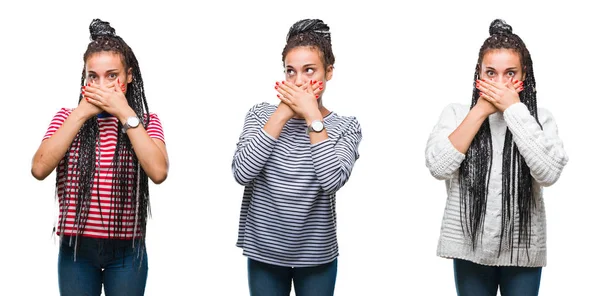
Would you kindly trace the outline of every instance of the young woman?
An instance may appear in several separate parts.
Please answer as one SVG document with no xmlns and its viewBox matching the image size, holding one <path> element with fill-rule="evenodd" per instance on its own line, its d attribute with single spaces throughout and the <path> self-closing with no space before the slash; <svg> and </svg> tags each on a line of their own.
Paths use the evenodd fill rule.
<svg viewBox="0 0 600 296">
<path fill-rule="evenodd" d="M 275 87 L 280 102 L 277 106 L 266 103 L 256 104 L 248 111 L 232 164 L 233 175 L 238 183 L 245 186 L 241 211 L 237 246 L 243 248 L 244 255 L 248 257 L 248 281 L 251 295 L 289 295 L 293 281 L 296 295 L 333 295 L 336 277 L 338 249 L 336 234 L 336 193 L 348 180 L 354 164 L 359 157 L 358 147 L 362 137 L 360 125 L 355 117 L 345 117 L 330 111 L 323 105 L 322 97 L 328 81 L 332 78 L 334 62 L 329 27 L 319 19 L 305 19 L 296 23 L 290 28 L 282 57 L 285 73 L 285 81 L 276 82 Z"/>
<path fill-rule="evenodd" d="M 149 113 L 139 66 L 133 51 L 115 32 L 109 23 L 96 19 L 90 25 L 91 40 L 83 57 L 84 67 L 81 80 L 82 88 L 77 107 L 73 109 L 62 108 L 54 117 L 32 162 L 32 175 L 42 181 L 57 167 L 56 190 L 60 209 L 57 233 L 61 238 L 58 265 L 60 295 L 100 295 L 103 283 L 106 295 L 144 295 L 148 267 L 145 245 L 146 224 L 149 208 L 148 177 L 157 185 L 167 179 L 168 159 L 160 120 L 156 114 Z"/>
<path fill-rule="evenodd" d="M 428 141 L 426 151 L 426 163 L 432 175 L 437 179 L 446 180 L 447 200 L 438 248 L 438 256 L 454 259 L 455 284 L 458 295 L 496 295 L 499 286 L 503 296 L 517 295 L 521 296 L 538 295 L 542 267 L 546 265 L 546 232 L 544 202 L 542 196 L 542 187 L 550 186 L 557 181 L 568 159 L 558 135 L 556 123 L 550 112 L 537 106 L 535 78 L 530 54 L 521 38 L 512 32 L 512 28 L 501 20 L 494 20 L 490 27 L 490 36 L 481 47 L 475 73 L 473 95 L 471 106 L 451 104 L 443 112 Z"/>
</svg>

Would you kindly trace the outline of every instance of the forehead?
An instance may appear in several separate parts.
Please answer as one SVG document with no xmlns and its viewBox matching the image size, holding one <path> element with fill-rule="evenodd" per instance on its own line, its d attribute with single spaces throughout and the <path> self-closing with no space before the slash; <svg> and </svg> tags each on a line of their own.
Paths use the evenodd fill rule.
<svg viewBox="0 0 600 296">
<path fill-rule="evenodd" d="M 297 67 L 301 67 L 307 64 L 314 64 L 321 65 L 320 51 L 316 48 L 311 46 L 300 46 L 292 49 L 286 54 L 285 61 L 285 66 Z"/>
<path fill-rule="evenodd" d="M 101 51 L 103 52 L 98 52 L 90 55 L 86 62 L 86 69 L 89 71 L 100 71 L 114 69 L 122 70 L 124 67 L 120 54 L 110 51 Z"/>
<path fill-rule="evenodd" d="M 486 52 L 483 57 L 482 61 L 482 65 L 488 67 L 492 67 L 498 69 L 502 68 L 519 67 L 521 66 L 520 58 L 518 52 L 512 49 L 493 49 Z"/>
</svg>

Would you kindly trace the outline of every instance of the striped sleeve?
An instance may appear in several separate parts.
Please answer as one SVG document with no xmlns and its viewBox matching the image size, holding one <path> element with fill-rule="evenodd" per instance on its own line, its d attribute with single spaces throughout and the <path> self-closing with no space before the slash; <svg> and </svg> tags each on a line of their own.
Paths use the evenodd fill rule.
<svg viewBox="0 0 600 296">
<path fill-rule="evenodd" d="M 264 131 L 262 121 L 266 121 L 269 115 L 265 112 L 259 112 L 269 105 L 265 103 L 256 105 L 250 109 L 245 118 L 243 129 L 238 141 L 232 164 L 232 169 L 235 180 L 240 184 L 246 186 L 260 173 L 272 152 L 275 144 L 278 141 Z"/>
<path fill-rule="evenodd" d="M 311 154 L 313 161 L 317 178 L 323 191 L 329 194 L 333 194 L 341 188 L 348 180 L 355 162 L 359 158 L 358 147 L 362 138 L 361 126 L 355 118 L 352 119 L 347 129 L 335 143 L 332 139 L 327 139 L 318 143 L 311 145 Z"/>
<path fill-rule="evenodd" d="M 67 117 L 71 114 L 72 110 L 67 108 L 61 108 L 55 115 L 52 120 L 42 140 L 42 141 L 47 139 L 53 136 L 56 131 L 62 126 Z"/>
<path fill-rule="evenodd" d="M 504 112 L 504 117 L 508 127 L 513 135 L 513 139 L 525 161 L 530 169 L 531 174 L 538 183 L 543 186 L 549 186 L 556 182 L 560 176 L 564 167 L 568 161 L 568 157 L 563 147 L 563 144 L 558 135 L 558 129 L 553 117 L 549 111 L 540 108 L 538 117 L 543 128 L 542 129 L 536 120 L 530 113 L 526 105 L 522 103 L 518 103 L 510 106 Z"/>
<path fill-rule="evenodd" d="M 146 130 L 150 138 L 153 138 L 158 139 L 164 142 L 165 142 L 164 134 L 161 122 L 158 116 L 154 113 L 150 113 L 150 117 L 149 121 L 148 126 Z"/>
<path fill-rule="evenodd" d="M 439 180 L 445 180 L 450 179 L 453 174 L 459 169 L 462 162 L 465 158 L 465 155 L 456 149 L 450 141 L 448 137 L 457 127 L 457 117 L 454 103 L 445 108 L 440 116 L 439 120 L 430 135 L 427 144 L 425 153 L 426 161 L 426 165 L 432 176 Z"/>
</svg>

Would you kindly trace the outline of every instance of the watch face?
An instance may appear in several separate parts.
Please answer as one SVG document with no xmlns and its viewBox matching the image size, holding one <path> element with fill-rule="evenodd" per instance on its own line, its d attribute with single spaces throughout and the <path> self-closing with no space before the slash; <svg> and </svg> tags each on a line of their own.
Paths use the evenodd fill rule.
<svg viewBox="0 0 600 296">
<path fill-rule="evenodd" d="M 139 123 L 139 119 L 136 117 L 129 117 L 127 120 L 127 124 L 131 127 L 136 127 Z"/>
<path fill-rule="evenodd" d="M 317 132 L 319 132 L 323 130 L 324 126 L 322 122 L 320 121 L 314 121 L 311 125 L 313 130 Z"/>
</svg>

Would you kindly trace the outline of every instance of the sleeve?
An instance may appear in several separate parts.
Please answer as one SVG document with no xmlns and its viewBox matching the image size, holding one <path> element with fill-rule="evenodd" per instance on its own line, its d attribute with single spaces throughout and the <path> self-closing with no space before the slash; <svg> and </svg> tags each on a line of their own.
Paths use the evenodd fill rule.
<svg viewBox="0 0 600 296">
<path fill-rule="evenodd" d="M 72 110 L 65 108 L 61 108 L 54 116 L 42 140 L 42 141 L 47 139 L 53 136 L 56 131 L 62 126 L 67 117 L 71 114 Z"/>
<path fill-rule="evenodd" d="M 441 114 L 438 122 L 431 133 L 427 142 L 425 153 L 426 165 L 432 176 L 439 180 L 445 180 L 450 179 L 453 174 L 458 170 L 462 162 L 465 158 L 465 155 L 456 149 L 449 139 L 449 135 L 457 128 L 458 124 L 457 116 L 454 105 L 448 105 Z"/>
<path fill-rule="evenodd" d="M 311 145 L 311 153 L 317 177 L 322 189 L 328 194 L 332 194 L 339 190 L 346 183 L 349 178 L 356 160 L 359 158 L 358 148 L 362 138 L 362 134 L 361 127 L 357 120 L 353 117 L 347 129 L 336 142 L 330 138 L 315 144 Z"/>
<path fill-rule="evenodd" d="M 507 108 L 504 112 L 504 117 L 508 127 L 513 135 L 513 140 L 530 169 L 531 176 L 542 186 L 549 186 L 555 183 L 560 176 L 564 167 L 568 161 L 568 157 L 563 147 L 563 143 L 559 137 L 557 126 L 551 113 L 543 109 L 539 109 L 539 115 L 540 123 L 531 115 L 527 107 L 522 103 L 516 103 Z"/>
<path fill-rule="evenodd" d="M 250 184 L 254 179 L 262 170 L 272 152 L 277 140 L 270 136 L 263 128 L 264 124 L 259 119 L 258 112 L 269 104 L 266 103 L 256 105 L 250 109 L 246 116 L 242 132 L 238 140 L 232 163 L 232 169 L 235 180 L 240 184 L 245 186 Z"/>
<path fill-rule="evenodd" d="M 161 140 L 161 141 L 165 142 L 164 134 L 161 121 L 160 120 L 157 114 L 151 113 L 150 113 L 149 117 L 149 122 L 147 127 L 146 130 L 150 138 L 157 139 Z"/>
</svg>

